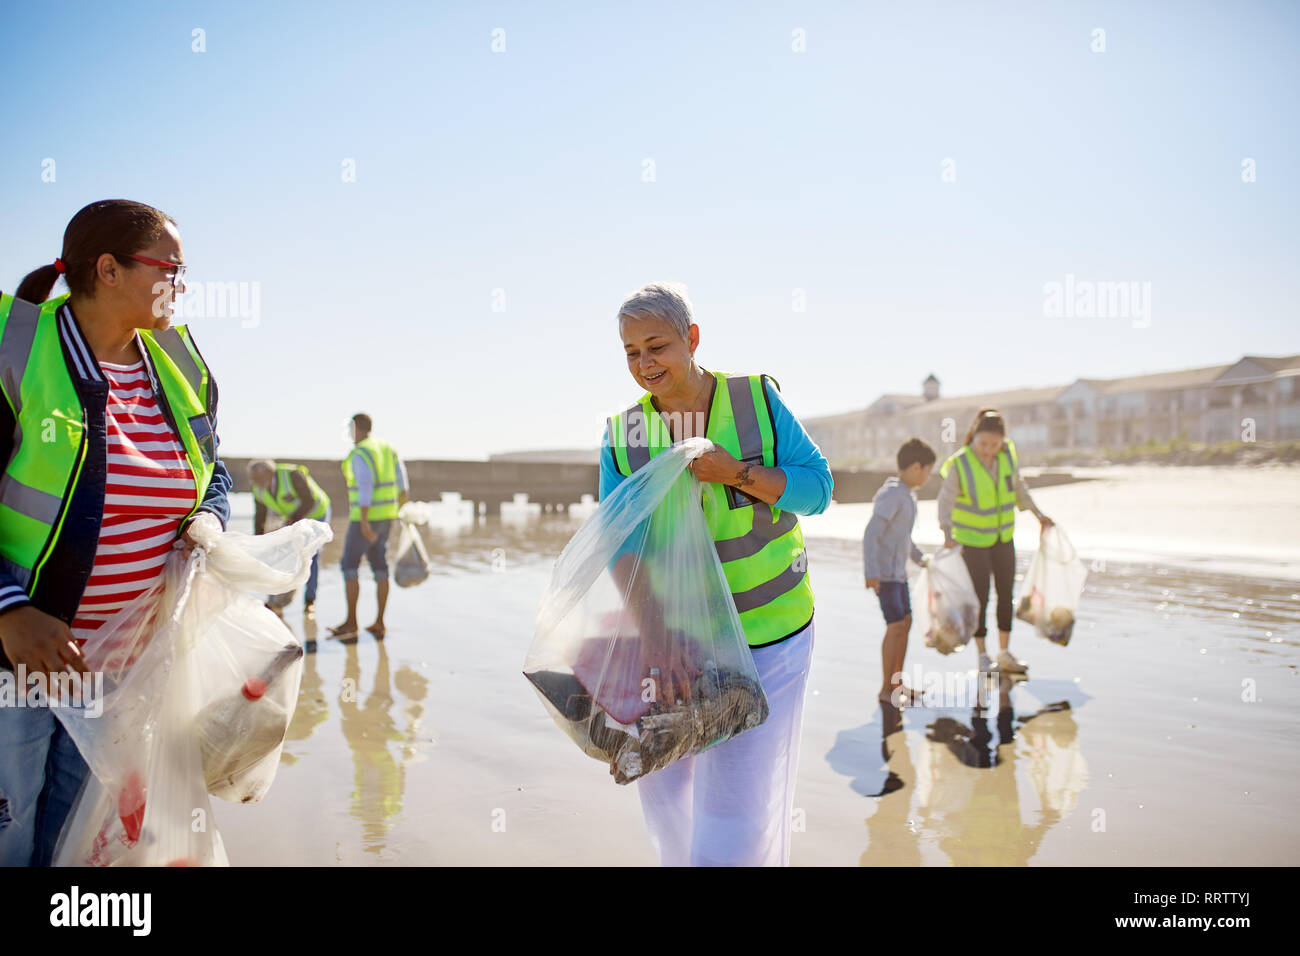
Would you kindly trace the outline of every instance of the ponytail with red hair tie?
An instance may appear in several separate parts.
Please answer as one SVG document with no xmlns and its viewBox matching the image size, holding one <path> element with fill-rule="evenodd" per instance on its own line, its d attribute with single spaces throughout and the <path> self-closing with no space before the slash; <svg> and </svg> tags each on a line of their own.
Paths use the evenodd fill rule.
<svg viewBox="0 0 1300 956">
<path fill-rule="evenodd" d="M 59 274 L 64 274 L 66 271 L 66 266 L 61 258 L 56 258 L 53 264 L 54 267 Z"/>
</svg>

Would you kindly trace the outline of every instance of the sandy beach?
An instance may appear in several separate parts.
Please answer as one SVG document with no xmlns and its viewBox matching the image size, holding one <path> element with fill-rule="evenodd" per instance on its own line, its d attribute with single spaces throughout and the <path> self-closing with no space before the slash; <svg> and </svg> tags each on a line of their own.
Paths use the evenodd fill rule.
<svg viewBox="0 0 1300 956">
<path fill-rule="evenodd" d="M 883 620 L 861 577 L 860 538 L 870 505 L 839 505 L 805 522 L 817 607 L 816 643 L 803 729 L 792 865 L 1294 864 L 1300 861 L 1297 668 L 1300 664 L 1300 508 L 1295 469 L 1130 468 L 1092 471 L 1096 480 L 1037 491 L 1038 504 L 1065 527 L 1093 568 L 1070 647 L 1051 645 L 1017 622 L 1011 648 L 1031 665 L 1029 681 L 991 691 L 986 708 L 976 707 L 973 647 L 946 658 L 911 641 L 908 680 L 949 685 L 949 698 L 890 717 L 875 701 Z M 417 589 L 393 589 L 387 639 L 346 646 L 324 639 L 308 658 L 299 704 L 276 783 L 260 805 L 213 804 L 232 864 L 653 865 L 635 788 L 616 786 L 605 766 L 585 756 L 554 726 L 520 671 L 553 560 L 577 526 L 578 517 L 530 516 L 514 508 L 509 516 L 474 525 L 451 519 L 426 531 L 435 573 Z M 320 631 L 343 616 L 337 540 L 327 549 L 318 603 Z M 922 502 L 915 540 L 926 549 L 938 542 L 933 502 Z M 1017 526 L 1018 567 L 1023 574 L 1037 535 L 1031 518 Z M 373 613 L 373 588 L 364 569 L 361 618 Z M 245 529 L 252 506 L 238 499 L 233 527 Z M 305 627 L 295 604 L 286 618 L 301 638 Z"/>
</svg>

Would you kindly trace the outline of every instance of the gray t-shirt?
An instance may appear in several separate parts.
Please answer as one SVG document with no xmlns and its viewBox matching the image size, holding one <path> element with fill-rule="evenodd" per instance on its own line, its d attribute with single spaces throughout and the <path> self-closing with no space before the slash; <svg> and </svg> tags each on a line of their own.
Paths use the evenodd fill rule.
<svg viewBox="0 0 1300 956">
<path fill-rule="evenodd" d="M 911 536 L 917 511 L 914 492 L 897 477 L 889 477 L 873 498 L 873 512 L 864 532 L 863 545 L 864 579 L 878 578 L 883 581 L 906 582 L 906 562 L 909 555 L 918 563 L 923 559 L 922 552 L 912 543 Z"/>
</svg>

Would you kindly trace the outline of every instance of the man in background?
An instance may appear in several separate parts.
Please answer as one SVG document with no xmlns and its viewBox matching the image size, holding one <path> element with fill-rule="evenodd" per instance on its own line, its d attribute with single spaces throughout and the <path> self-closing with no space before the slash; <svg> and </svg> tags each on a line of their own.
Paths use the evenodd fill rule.
<svg viewBox="0 0 1300 956">
<path fill-rule="evenodd" d="M 268 513 L 275 512 L 288 525 L 304 518 L 330 522 L 330 499 L 304 466 L 264 459 L 249 462 L 248 472 L 255 501 L 254 534 L 264 534 Z M 317 592 L 320 554 L 319 550 L 313 557 L 309 576 L 304 593 L 304 616 L 314 616 L 314 604 Z M 267 604 L 278 612 L 273 600 Z"/>
<path fill-rule="evenodd" d="M 389 588 L 386 548 L 391 527 L 400 506 L 408 500 L 408 483 L 405 467 L 391 445 L 371 435 L 373 421 L 366 413 L 358 413 L 350 420 L 354 447 L 341 465 L 347 485 L 350 510 L 341 566 L 344 579 L 348 618 L 341 624 L 330 628 L 331 635 L 344 641 L 356 639 L 358 626 L 356 613 L 360 587 L 358 576 L 361 558 L 365 555 L 376 581 L 378 610 L 375 622 L 365 628 L 378 640 L 385 636 L 384 616 Z"/>
</svg>

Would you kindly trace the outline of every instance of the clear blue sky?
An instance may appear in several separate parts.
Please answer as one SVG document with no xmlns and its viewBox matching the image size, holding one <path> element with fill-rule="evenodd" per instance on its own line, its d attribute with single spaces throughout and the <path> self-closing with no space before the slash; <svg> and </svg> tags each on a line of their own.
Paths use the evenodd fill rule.
<svg viewBox="0 0 1300 956">
<path fill-rule="evenodd" d="M 333 456 L 346 449 L 340 423 L 362 409 L 406 457 L 473 457 L 518 448 L 595 446 L 603 418 L 637 397 L 622 357 L 614 314 L 624 292 L 656 278 L 687 282 L 696 306 L 705 367 L 773 373 L 801 417 L 859 408 L 883 392 L 914 392 L 932 370 L 951 394 L 1213 364 L 1247 353 L 1300 353 L 1299 5 L 1286 3 L 953 3 L 841 3 L 469 4 L 40 3 L 8 6 L 1 41 L 6 148 L 0 152 L 0 286 L 11 291 L 26 271 L 56 258 L 66 220 L 87 201 L 120 196 L 152 203 L 179 220 L 193 280 L 261 283 L 260 324 L 246 329 L 237 318 L 195 319 L 190 326 L 221 384 L 220 433 L 226 455 Z M 1151 282 L 1152 320 L 1043 318 L 1043 284 L 1065 278 Z M 1257 182 L 1241 182 L 1242 158 L 1257 161 Z M 1106 53 L 1090 52 L 1095 27 L 1106 30 Z M 341 181 L 344 159 L 356 159 L 356 183 Z M 955 160 L 956 183 L 941 182 L 943 159 Z M 206 53 L 192 52 L 192 29 L 205 30 Z M 806 53 L 791 51 L 794 29 L 806 30 Z M 656 182 L 642 182 L 642 159 L 655 160 Z M 491 52 L 493 29 L 505 30 L 505 53 Z M 45 158 L 56 160 L 55 182 L 40 181 Z M 793 289 L 806 290 L 807 311 L 792 310 Z M 505 312 L 492 311 L 493 289 L 505 290 Z"/>
</svg>

